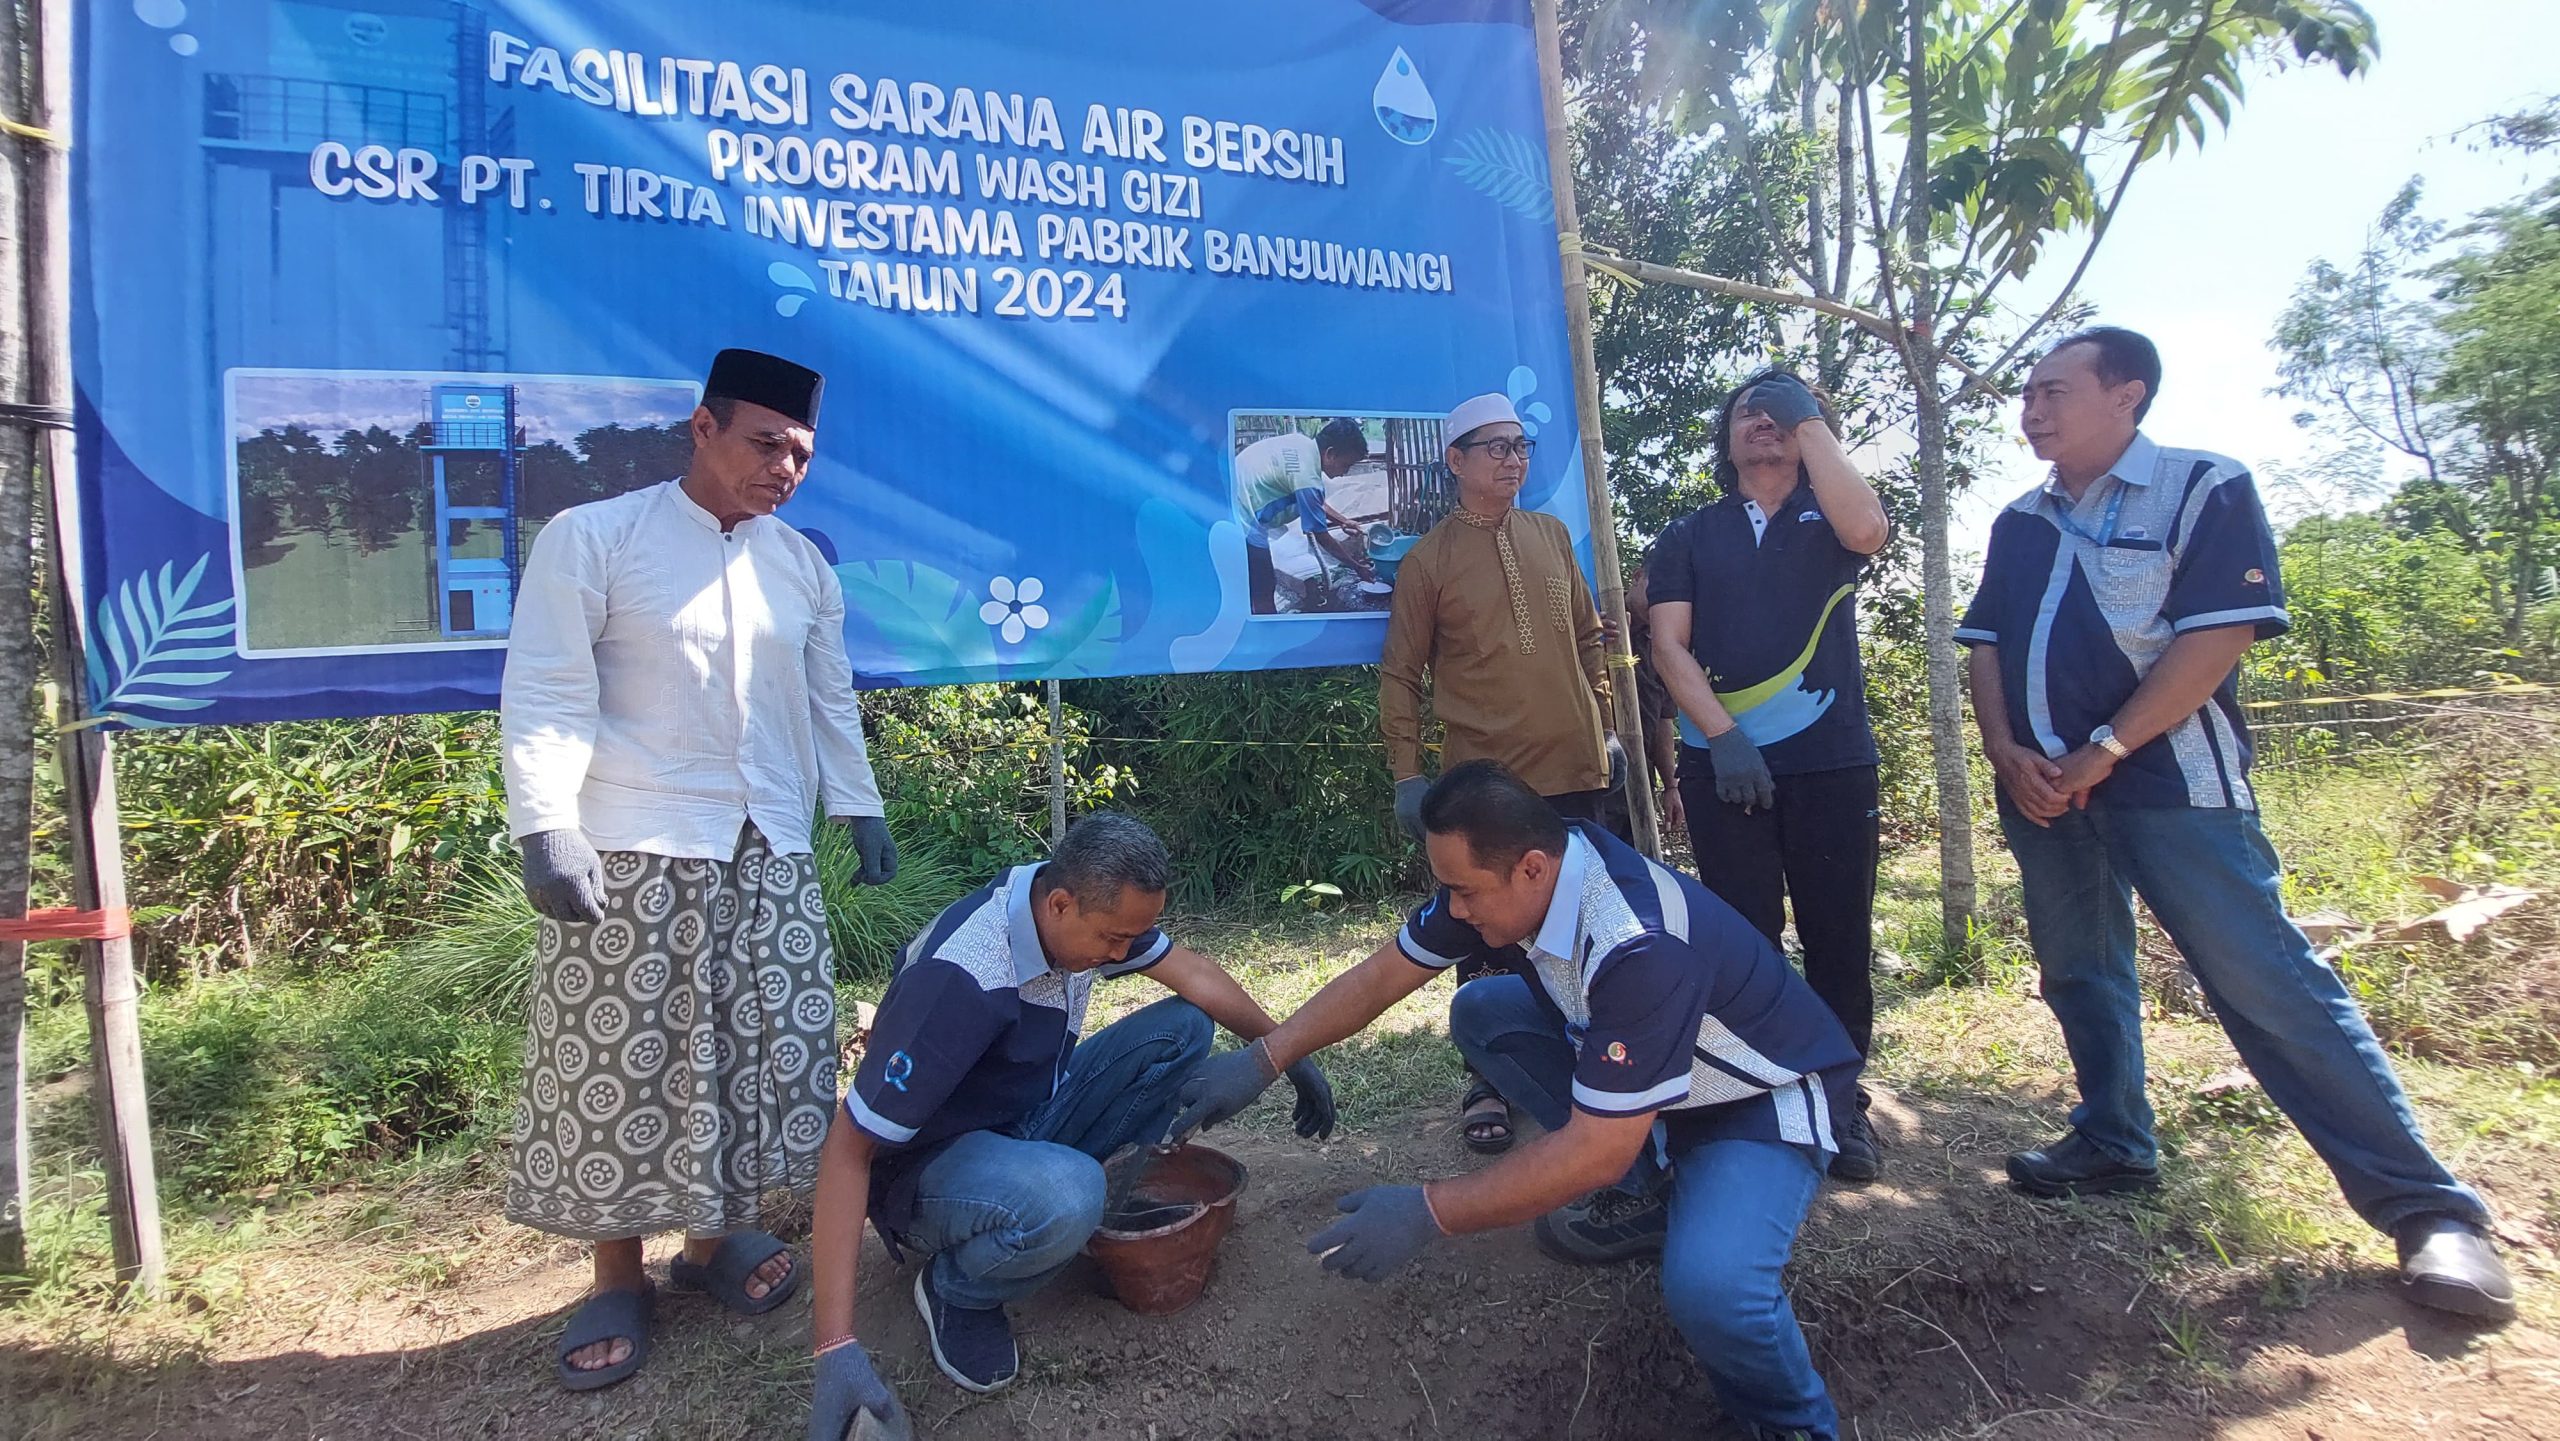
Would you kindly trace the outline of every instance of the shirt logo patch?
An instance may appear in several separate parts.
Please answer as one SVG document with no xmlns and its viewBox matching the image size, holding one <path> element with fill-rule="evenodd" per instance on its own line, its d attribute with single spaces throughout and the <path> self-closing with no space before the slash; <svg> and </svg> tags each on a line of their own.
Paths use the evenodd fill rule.
<svg viewBox="0 0 2560 1441">
<path fill-rule="evenodd" d="M 1822 513 L 1817 510 L 1808 510 L 1799 514 L 1798 519 L 1800 523 L 1820 521 L 1824 519 Z"/>
<path fill-rule="evenodd" d="M 1613 1041 L 1605 1048 L 1604 1055 L 1607 1060 L 1616 1064 L 1626 1064 L 1628 1060 L 1628 1052 L 1623 1042 Z"/>
<path fill-rule="evenodd" d="M 2266 578 L 2263 569 L 2253 567 L 2246 570 L 2243 575 L 2244 582 L 2253 585 L 2263 584 Z"/>
<path fill-rule="evenodd" d="M 890 1057 L 884 1068 L 883 1078 L 886 1083 L 903 1093 L 908 1091 L 907 1080 L 912 1073 L 913 1065 L 911 1057 L 903 1051 L 897 1051 Z"/>
</svg>

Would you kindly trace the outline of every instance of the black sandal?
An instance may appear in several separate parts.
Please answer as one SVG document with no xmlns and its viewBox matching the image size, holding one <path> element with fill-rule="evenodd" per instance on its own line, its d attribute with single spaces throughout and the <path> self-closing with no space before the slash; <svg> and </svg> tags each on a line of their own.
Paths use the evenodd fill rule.
<svg viewBox="0 0 2560 1441">
<path fill-rule="evenodd" d="M 1492 1084 L 1478 1077 L 1462 1099 L 1462 1140 L 1471 1152 L 1484 1155 L 1499 1154 L 1509 1149 L 1515 1138 L 1508 1103 Z M 1489 1104 L 1500 1108 L 1498 1113 L 1489 1111 L 1478 1115 L 1478 1109 Z"/>
</svg>

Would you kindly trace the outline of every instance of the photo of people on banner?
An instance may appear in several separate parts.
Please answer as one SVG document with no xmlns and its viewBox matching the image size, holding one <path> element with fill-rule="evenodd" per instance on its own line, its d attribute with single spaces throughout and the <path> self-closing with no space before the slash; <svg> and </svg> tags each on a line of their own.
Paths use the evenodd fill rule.
<svg viewBox="0 0 2560 1441">
<path fill-rule="evenodd" d="M 1455 491 L 1443 461 L 1443 416 L 1237 412 L 1232 418 L 1233 485 L 1238 519 L 1246 534 L 1251 613 L 1256 618 L 1388 612 L 1397 567 L 1407 552 L 1455 506 Z"/>
</svg>

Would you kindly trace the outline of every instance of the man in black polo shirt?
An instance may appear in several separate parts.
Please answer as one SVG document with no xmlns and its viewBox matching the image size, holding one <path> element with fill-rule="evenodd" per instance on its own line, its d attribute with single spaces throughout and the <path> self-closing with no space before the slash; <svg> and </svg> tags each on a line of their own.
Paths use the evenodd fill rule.
<svg viewBox="0 0 2560 1441">
<path fill-rule="evenodd" d="M 866 1217 L 893 1247 L 920 1258 L 914 1293 L 939 1370 L 966 1390 L 988 1393 L 1011 1382 L 1020 1362 L 1003 1305 L 1040 1289 L 1079 1252 L 1103 1216 L 1102 1160 L 1124 1144 L 1159 1142 L 1168 1132 L 1177 1090 L 1210 1051 L 1212 1020 L 1249 1042 L 1275 1027 L 1263 1009 L 1214 961 L 1172 943 L 1157 927 L 1172 869 L 1162 841 L 1139 821 L 1106 812 L 1079 821 L 1045 865 L 1017 867 L 949 907 L 907 950 L 879 1007 L 863 1059 L 821 1157 L 812 1247 L 818 1373 L 811 1434 L 837 1441 L 860 1409 L 886 1418 L 897 1403 L 854 1335 L 855 1267 Z M 1094 978 L 1142 972 L 1175 993 L 1077 1042 Z M 1309 1060 L 1291 1067 L 1300 1135 L 1329 1135 L 1336 1114 L 1324 1075 Z"/>
<path fill-rule="evenodd" d="M 1773 369 L 1747 381 L 1728 399 L 1713 430 L 1714 471 L 1724 497 L 1671 525 L 1657 542 L 1646 569 L 1655 664 L 1681 713 L 1680 787 L 1699 879 L 1774 942 L 1781 936 L 1790 897 L 1807 980 L 1866 1056 L 1872 1039 L 1872 911 L 1878 855 L 1878 754 L 1868 720 L 1855 619 L 1857 582 L 1889 533 L 1883 505 L 1841 448 L 1816 397 L 1796 376 Z M 1873 1180 L 1879 1164 L 1860 1089 L 1857 1105 L 1832 1118 L 1838 1146 L 1830 1174 L 1845 1181 Z"/>
</svg>

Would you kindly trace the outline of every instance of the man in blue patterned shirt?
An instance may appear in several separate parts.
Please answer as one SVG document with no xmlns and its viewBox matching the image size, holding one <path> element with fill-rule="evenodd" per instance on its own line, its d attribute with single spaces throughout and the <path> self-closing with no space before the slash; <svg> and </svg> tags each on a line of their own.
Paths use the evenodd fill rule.
<svg viewBox="0 0 2560 1441">
<path fill-rule="evenodd" d="M 2492 1320 L 2514 1315 L 2513 1287 L 2486 1233 L 2486 1207 L 2434 1157 L 2367 1018 L 2284 911 L 2277 858 L 2259 825 L 2236 674 L 2248 646 L 2289 626 L 2275 543 L 2247 469 L 2217 454 L 2161 447 L 2139 429 L 2162 380 L 2158 350 L 2131 330 L 2102 326 L 2063 338 L 2032 372 L 2023 403 L 2024 432 L 2053 474 L 1995 520 L 1980 588 L 1956 634 L 1970 653 L 1972 694 L 2048 1002 L 2064 1032 L 2081 1098 L 2061 1141 L 2008 1158 L 2011 1181 L 2027 1193 L 2055 1198 L 2154 1187 L 2158 1155 L 2145 1083 L 2132 895 L 2137 889 L 2188 962 L 2243 1061 L 2330 1168 L 2359 1215 L 2397 1240 L 2406 1288 L 2419 1303 Z"/>
<path fill-rule="evenodd" d="M 1308 1242 L 1329 1270 L 1370 1281 L 1384 1280 L 1437 1238 L 1536 1221 L 1539 1244 L 1560 1259 L 1589 1265 L 1660 1252 L 1665 1302 L 1731 1416 L 1764 1437 L 1833 1441 L 1838 1419 L 1779 1281 L 1834 1144 L 1833 1104 L 1853 1089 L 1861 1059 L 1844 1028 L 1762 933 L 1695 880 L 1653 863 L 1594 823 L 1566 820 L 1496 761 L 1475 760 L 1443 773 L 1420 806 L 1428 856 L 1440 888 L 1396 937 L 1247 1049 L 1210 1059 L 1184 1084 L 1177 1133 L 1232 1117 L 1292 1064 L 1363 1029 L 1402 998 L 1462 961 L 1484 962 L 1501 972 L 1461 987 L 1452 1004 L 1451 1035 L 1472 1066 L 1547 1132 L 1481 1172 L 1417 1185 L 1374 1186 L 1339 1199 L 1346 1217 Z"/>
<path fill-rule="evenodd" d="M 894 1247 L 919 1257 L 914 1295 L 938 1369 L 973 1393 L 998 1390 L 1015 1379 L 1020 1361 L 1004 1306 L 1042 1288 L 1079 1253 L 1103 1216 L 1103 1159 L 1127 1142 L 1155 1143 L 1167 1134 L 1178 1087 L 1210 1050 L 1213 1021 L 1246 1040 L 1268 1032 L 1271 1019 L 1215 961 L 1173 943 L 1157 928 L 1172 870 L 1163 842 L 1140 821 L 1103 812 L 1077 822 L 1046 864 L 1016 867 L 948 908 L 908 948 L 877 1011 L 863 1059 L 821 1155 L 813 1236 L 813 1329 L 819 1358 L 811 1435 L 839 1441 L 860 1409 L 887 1418 L 897 1404 L 854 1335 L 855 1266 L 866 1218 Z M 1174 993 L 1078 1041 L 1095 979 L 1142 973 Z M 1329 1135 L 1336 1114 L 1325 1078 L 1310 1061 L 1292 1069 L 1301 1135 Z"/>
</svg>

